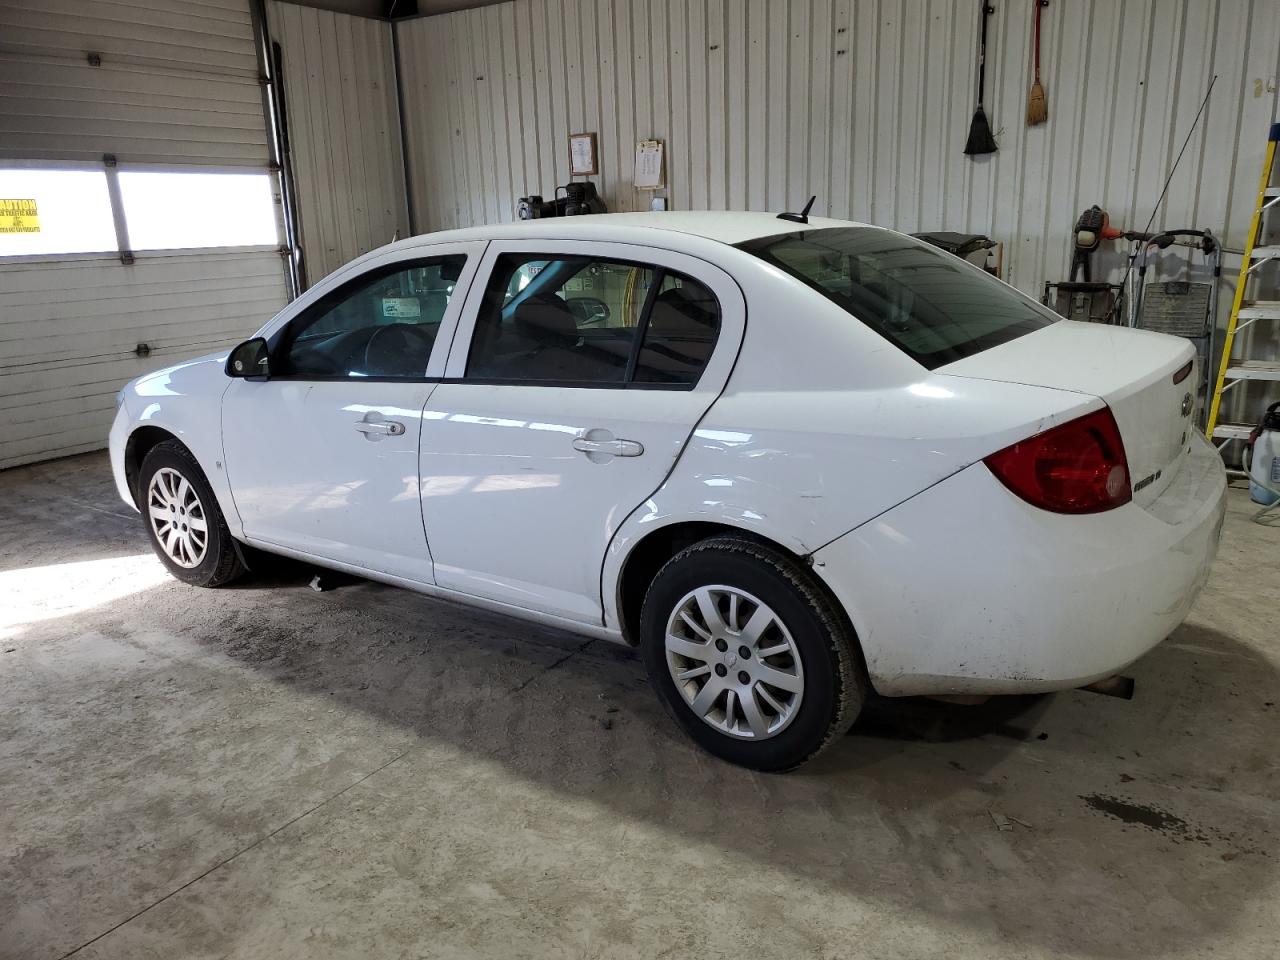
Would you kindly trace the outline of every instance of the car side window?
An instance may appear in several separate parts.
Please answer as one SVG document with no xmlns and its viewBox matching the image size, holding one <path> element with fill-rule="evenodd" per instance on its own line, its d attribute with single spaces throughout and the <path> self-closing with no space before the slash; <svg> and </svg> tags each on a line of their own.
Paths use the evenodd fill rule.
<svg viewBox="0 0 1280 960">
<path fill-rule="evenodd" d="M 673 273 L 666 273 L 651 308 L 633 376 L 636 382 L 694 385 L 709 360 L 719 334 L 720 314 L 718 302 L 706 286 L 688 277 Z"/>
<path fill-rule="evenodd" d="M 687 277 L 650 265 L 586 257 L 551 257 L 533 254 L 503 254 L 496 259 L 480 308 L 466 367 L 466 378 L 485 380 L 624 385 L 627 381 L 692 387 L 709 357 L 719 326 L 719 307 L 706 287 Z M 657 329 L 648 329 L 656 318 Z"/>
<path fill-rule="evenodd" d="M 397 264 L 377 269 L 339 287 L 292 321 L 273 364 L 283 376 L 329 378 L 423 378 L 433 346 L 466 257 L 448 256 Z"/>
<path fill-rule="evenodd" d="M 498 380 L 603 383 L 624 383 L 636 330 L 655 274 L 652 267 L 584 257 L 548 258 L 544 256 L 504 255 L 497 258 L 478 316 L 466 370 L 466 377 Z"/>
</svg>

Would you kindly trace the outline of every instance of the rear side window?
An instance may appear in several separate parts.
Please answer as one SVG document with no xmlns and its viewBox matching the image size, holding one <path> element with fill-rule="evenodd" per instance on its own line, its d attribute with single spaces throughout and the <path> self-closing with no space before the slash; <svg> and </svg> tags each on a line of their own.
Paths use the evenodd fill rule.
<svg viewBox="0 0 1280 960">
<path fill-rule="evenodd" d="M 709 359 L 718 335 L 720 318 L 718 303 L 711 292 L 702 284 L 687 277 L 670 273 L 665 275 L 650 312 L 635 371 L 635 381 L 649 383 L 694 384 Z"/>
<path fill-rule="evenodd" d="M 505 254 L 497 258 L 477 320 L 466 369 L 466 379 L 620 386 L 633 383 L 688 387 L 695 385 L 712 352 L 719 327 L 719 305 L 705 286 L 685 276 L 651 265 L 584 257 L 550 257 L 543 255 Z"/>
<path fill-rule="evenodd" d="M 808 230 L 748 241 L 739 247 L 787 272 L 830 299 L 927 368 L 934 369 L 1038 330 L 1061 319 L 1031 302 L 995 278 L 926 243 L 870 226 Z"/>
</svg>

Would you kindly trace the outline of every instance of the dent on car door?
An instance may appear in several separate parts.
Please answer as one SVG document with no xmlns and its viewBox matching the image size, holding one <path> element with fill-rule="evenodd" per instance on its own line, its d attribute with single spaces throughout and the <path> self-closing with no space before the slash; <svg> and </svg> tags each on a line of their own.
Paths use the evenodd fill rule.
<svg viewBox="0 0 1280 960">
<path fill-rule="evenodd" d="M 375 265 L 314 298 L 271 335 L 270 377 L 235 380 L 223 398 L 224 451 L 235 503 L 246 539 L 421 582 L 433 581 L 431 559 L 421 520 L 417 464 L 422 409 L 441 372 L 460 306 L 483 244 L 458 244 Z"/>
<path fill-rule="evenodd" d="M 440 586 L 582 622 L 602 623 L 599 576 L 608 543 L 619 524 L 665 480 L 695 424 L 722 389 L 742 334 L 744 309 L 738 288 L 725 274 L 705 262 L 667 251 L 621 244 L 495 241 L 488 249 L 453 343 L 445 378 L 424 411 L 421 463 L 424 517 Z"/>
</svg>

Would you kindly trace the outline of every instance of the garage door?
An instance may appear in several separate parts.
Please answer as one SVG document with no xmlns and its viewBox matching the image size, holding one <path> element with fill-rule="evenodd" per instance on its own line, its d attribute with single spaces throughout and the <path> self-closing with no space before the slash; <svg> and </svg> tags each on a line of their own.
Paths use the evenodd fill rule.
<svg viewBox="0 0 1280 960">
<path fill-rule="evenodd" d="M 227 347 L 254 330 L 287 301 L 278 179 L 269 166 L 268 136 L 250 0 L 43 0 L 0 0 L 0 468 L 104 446 L 118 388 L 128 379 L 179 359 Z"/>
</svg>

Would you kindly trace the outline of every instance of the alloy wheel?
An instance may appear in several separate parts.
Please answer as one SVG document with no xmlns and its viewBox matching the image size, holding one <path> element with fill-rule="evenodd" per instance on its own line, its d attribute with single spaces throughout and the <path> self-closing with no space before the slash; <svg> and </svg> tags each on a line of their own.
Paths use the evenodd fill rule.
<svg viewBox="0 0 1280 960">
<path fill-rule="evenodd" d="M 165 466 L 153 474 L 148 488 L 147 503 L 148 518 L 158 543 L 168 558 L 181 567 L 190 569 L 199 565 L 205 557 L 208 543 L 208 523 L 203 506 L 192 484 L 177 471 Z"/>
<path fill-rule="evenodd" d="M 673 608 L 665 631 L 666 663 L 676 687 L 695 714 L 719 732 L 741 739 L 762 740 L 778 735 L 795 718 L 803 698 L 804 676 L 799 651 L 784 623 L 770 607 L 744 590 L 724 585 L 709 585 L 692 590 Z"/>
</svg>

